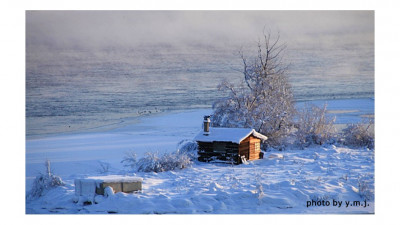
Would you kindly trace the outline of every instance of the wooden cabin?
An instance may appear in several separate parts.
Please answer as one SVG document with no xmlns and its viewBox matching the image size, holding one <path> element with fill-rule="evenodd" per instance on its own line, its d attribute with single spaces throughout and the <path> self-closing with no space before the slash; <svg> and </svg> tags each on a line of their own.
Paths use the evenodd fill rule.
<svg viewBox="0 0 400 225">
<path fill-rule="evenodd" d="M 247 160 L 254 160 L 262 158 L 262 153 L 260 149 L 260 143 L 268 139 L 267 137 L 250 128 L 221 128 L 209 127 L 210 119 L 205 117 L 204 124 L 204 130 L 195 137 L 195 140 L 198 144 L 198 160 L 205 162 L 211 161 L 224 162 L 239 164 L 242 162 L 242 156 Z"/>
</svg>

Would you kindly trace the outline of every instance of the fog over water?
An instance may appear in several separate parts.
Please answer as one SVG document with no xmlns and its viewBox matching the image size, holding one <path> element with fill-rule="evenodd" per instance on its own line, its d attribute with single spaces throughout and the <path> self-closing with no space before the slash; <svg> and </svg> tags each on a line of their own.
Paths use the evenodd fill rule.
<svg viewBox="0 0 400 225">
<path fill-rule="evenodd" d="M 372 11 L 27 11 L 26 16 L 26 109 L 27 135 L 46 134 L 82 130 L 112 124 L 117 124 L 135 116 L 167 110 L 180 110 L 200 108 L 210 108 L 214 100 L 224 95 L 216 91 L 217 84 L 224 78 L 236 83 L 240 79 L 242 66 L 238 51 L 243 50 L 244 54 L 249 57 L 256 54 L 256 43 L 262 36 L 263 30 L 272 32 L 273 36 L 279 32 L 281 41 L 288 45 L 284 60 L 290 64 L 288 76 L 294 91 L 295 99 L 299 101 L 322 99 L 370 98 L 374 96 L 374 15 Z"/>
</svg>

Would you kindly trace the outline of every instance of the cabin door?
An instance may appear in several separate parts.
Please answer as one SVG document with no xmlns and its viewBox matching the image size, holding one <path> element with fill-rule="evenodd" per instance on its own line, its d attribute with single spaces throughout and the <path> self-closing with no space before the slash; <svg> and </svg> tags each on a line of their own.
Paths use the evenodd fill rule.
<svg viewBox="0 0 400 225">
<path fill-rule="evenodd" d="M 240 150 L 239 153 L 240 156 L 245 156 L 246 160 L 249 160 L 249 149 L 242 149 L 244 150 Z"/>
</svg>

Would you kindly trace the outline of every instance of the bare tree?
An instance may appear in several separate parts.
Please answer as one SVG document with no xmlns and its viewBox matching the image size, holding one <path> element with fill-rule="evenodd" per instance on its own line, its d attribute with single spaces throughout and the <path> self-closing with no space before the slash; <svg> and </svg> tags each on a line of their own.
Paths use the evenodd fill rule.
<svg viewBox="0 0 400 225">
<path fill-rule="evenodd" d="M 224 81 L 218 86 L 219 90 L 229 92 L 229 97 L 216 101 L 213 106 L 214 111 L 213 126 L 236 127 L 250 127 L 268 136 L 269 140 L 267 145 L 275 147 L 281 145 L 285 137 L 289 133 L 295 111 L 292 92 L 286 76 L 288 65 L 283 62 L 283 54 L 286 48 L 286 44 L 280 44 L 279 33 L 274 40 L 270 33 L 266 34 L 264 32 L 263 41 L 258 41 L 257 46 L 257 52 L 253 58 L 246 58 L 242 52 L 239 53 L 243 63 L 243 81 L 237 86 L 226 81 Z"/>
</svg>

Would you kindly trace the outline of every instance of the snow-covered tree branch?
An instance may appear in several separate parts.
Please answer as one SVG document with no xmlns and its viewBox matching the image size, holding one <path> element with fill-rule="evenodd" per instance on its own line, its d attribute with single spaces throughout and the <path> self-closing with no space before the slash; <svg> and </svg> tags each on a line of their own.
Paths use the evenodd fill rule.
<svg viewBox="0 0 400 225">
<path fill-rule="evenodd" d="M 228 97 L 215 102 L 213 106 L 214 111 L 213 126 L 236 127 L 251 127 L 255 129 L 259 132 L 268 136 L 269 140 L 268 145 L 273 146 L 281 145 L 284 138 L 288 133 L 292 124 L 294 112 L 293 97 L 291 89 L 286 76 L 288 66 L 283 61 L 284 50 L 286 49 L 286 45 L 280 44 L 279 33 L 274 40 L 269 33 L 263 35 L 263 40 L 257 43 L 257 51 L 254 57 L 246 57 L 241 50 L 239 53 L 243 63 L 243 79 L 241 83 L 237 85 L 224 81 L 218 86 L 220 91 L 224 91 L 228 92 Z"/>
</svg>

